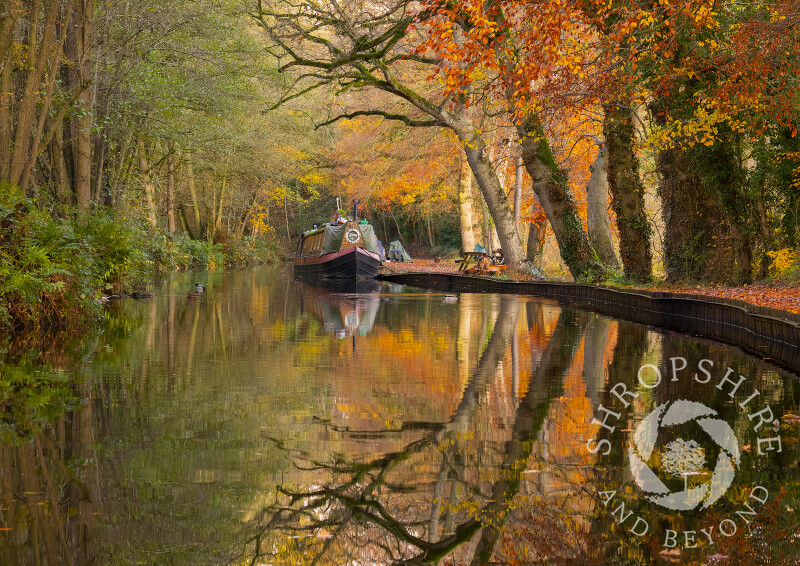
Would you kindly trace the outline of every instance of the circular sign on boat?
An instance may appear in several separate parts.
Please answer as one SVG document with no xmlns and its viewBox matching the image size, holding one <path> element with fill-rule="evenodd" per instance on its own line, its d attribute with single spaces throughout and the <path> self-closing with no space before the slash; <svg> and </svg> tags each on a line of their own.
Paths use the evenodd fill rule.
<svg viewBox="0 0 800 566">
<path fill-rule="evenodd" d="M 354 229 L 351 229 L 347 231 L 345 236 L 347 241 L 350 243 L 356 243 L 360 238 L 360 234 L 358 230 Z"/>
</svg>

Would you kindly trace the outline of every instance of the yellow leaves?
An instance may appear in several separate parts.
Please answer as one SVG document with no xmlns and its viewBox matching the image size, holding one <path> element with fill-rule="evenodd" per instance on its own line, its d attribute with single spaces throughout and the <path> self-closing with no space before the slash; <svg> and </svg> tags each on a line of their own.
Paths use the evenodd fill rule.
<svg viewBox="0 0 800 566">
<path fill-rule="evenodd" d="M 647 146 L 657 150 L 683 145 L 691 147 L 699 143 L 711 147 L 716 141 L 719 131 L 719 127 L 724 124 L 739 132 L 743 132 L 747 126 L 743 120 L 734 118 L 726 111 L 711 104 L 707 104 L 696 109 L 692 118 L 684 121 L 674 120 L 669 124 L 661 127 L 655 127 L 647 139 Z"/>
<path fill-rule="evenodd" d="M 776 22 L 785 20 L 786 16 L 776 9 L 772 7 L 768 7 L 769 15 L 769 19 L 772 24 Z"/>
<path fill-rule="evenodd" d="M 289 192 L 286 188 L 281 186 L 278 186 L 273 188 L 269 195 L 269 199 L 273 204 L 278 206 L 282 206 L 284 202 L 289 196 Z"/>
<path fill-rule="evenodd" d="M 697 41 L 697 45 L 700 47 L 704 47 L 707 45 L 711 50 L 715 50 L 719 47 L 719 43 L 716 40 L 712 39 L 708 39 L 710 40 L 702 41 Z"/>
<path fill-rule="evenodd" d="M 326 176 L 321 173 L 316 171 L 312 171 L 304 175 L 299 176 L 298 179 L 301 182 L 307 185 L 316 184 L 322 184 L 327 180 Z"/>
<path fill-rule="evenodd" d="M 309 156 L 304 152 L 295 147 L 289 146 L 280 145 L 274 144 L 273 148 L 275 152 L 280 153 L 291 159 L 299 161 L 306 159 Z"/>
<path fill-rule="evenodd" d="M 794 152 L 784 152 L 777 155 L 775 159 L 776 164 L 782 162 L 793 162 L 794 166 L 792 169 L 792 179 L 790 182 L 789 187 L 796 190 L 800 190 L 800 151 Z"/>
<path fill-rule="evenodd" d="M 800 259 L 800 254 L 795 250 L 791 248 L 786 248 L 776 251 L 768 251 L 767 254 L 772 260 L 772 264 L 770 266 L 770 272 L 774 274 L 779 274 L 792 268 Z"/>
<path fill-rule="evenodd" d="M 265 207 L 259 204 L 255 204 L 252 209 L 251 214 L 251 218 L 252 232 L 253 236 L 265 235 L 270 236 L 275 232 L 274 227 L 269 224 L 269 212 Z"/>
</svg>

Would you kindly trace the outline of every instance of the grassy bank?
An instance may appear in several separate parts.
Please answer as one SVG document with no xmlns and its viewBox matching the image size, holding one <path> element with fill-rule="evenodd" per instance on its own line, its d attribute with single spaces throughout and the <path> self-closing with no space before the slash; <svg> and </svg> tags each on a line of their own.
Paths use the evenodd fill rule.
<svg viewBox="0 0 800 566">
<path fill-rule="evenodd" d="M 278 261 L 281 255 L 275 241 L 263 238 L 217 241 L 193 240 L 184 235 L 171 237 L 135 220 L 119 218 L 108 212 L 93 214 L 84 222 L 75 221 L 72 213 L 53 214 L 5 186 L 0 193 L 0 334 L 8 337 L 16 331 L 64 327 L 69 320 L 81 320 L 100 311 L 102 294 L 112 293 L 123 294 L 145 289 L 155 272 L 193 269 L 212 270 Z"/>
</svg>

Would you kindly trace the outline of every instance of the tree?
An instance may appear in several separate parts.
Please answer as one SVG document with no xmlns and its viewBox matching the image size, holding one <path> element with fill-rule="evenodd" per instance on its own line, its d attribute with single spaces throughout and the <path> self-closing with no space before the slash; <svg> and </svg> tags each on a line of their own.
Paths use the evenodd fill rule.
<svg viewBox="0 0 800 566">
<path fill-rule="evenodd" d="M 788 2 L 756 3 L 744 7 L 733 4 L 673 2 L 656 5 L 622 1 L 614 3 L 591 2 L 584 4 L 597 29 L 602 30 L 602 50 L 614 90 L 606 103 L 626 113 L 608 122 L 608 129 L 626 147 L 628 115 L 624 109 L 648 101 L 655 127 L 648 141 L 657 155 L 665 222 L 665 266 L 669 279 L 695 281 L 706 280 L 748 282 L 752 276 L 752 251 L 758 223 L 743 164 L 750 141 L 758 138 L 771 122 L 793 128 L 797 118 L 796 83 L 798 60 L 797 12 Z"/>
<path fill-rule="evenodd" d="M 341 119 L 363 116 L 377 116 L 400 121 L 410 126 L 438 126 L 450 129 L 458 138 L 494 221 L 507 260 L 517 271 L 525 268 L 526 260 L 509 201 L 489 158 L 487 144 L 467 111 L 466 100 L 457 100 L 441 95 L 441 89 L 434 83 L 425 86 L 415 79 L 423 68 L 429 70 L 440 61 L 434 56 L 415 54 L 415 43 L 419 38 L 412 26 L 414 21 L 428 16 L 427 10 L 417 14 L 410 2 L 400 0 L 383 6 L 363 6 L 355 4 L 325 6 L 310 2 L 269 6 L 259 1 L 253 16 L 274 43 L 274 56 L 289 60 L 280 67 L 281 71 L 300 70 L 277 105 L 322 87 L 336 86 L 341 92 L 377 89 L 389 93 L 405 103 L 405 112 L 391 112 L 377 108 L 355 109 L 345 108 L 323 124 L 329 124 Z"/>
<path fill-rule="evenodd" d="M 529 9 L 516 3 L 461 2 L 455 5 L 432 0 L 424 4 L 431 17 L 421 18 L 419 24 L 425 32 L 424 41 L 417 51 L 424 55 L 430 53 L 443 60 L 438 69 L 446 86 L 446 95 L 456 98 L 466 96 L 473 88 L 509 114 L 520 141 L 520 153 L 526 169 L 533 181 L 533 189 L 546 214 L 557 240 L 562 258 L 575 278 L 591 280 L 602 278 L 603 270 L 590 244 L 568 185 L 568 174 L 556 161 L 546 134 L 541 106 L 529 96 L 536 84 L 558 74 L 558 47 L 561 31 L 569 29 L 570 12 L 563 12 L 559 6 L 538 3 Z"/>
<path fill-rule="evenodd" d="M 38 157 L 47 146 L 73 103 L 87 88 L 87 83 L 77 83 L 65 92 L 58 90 L 59 69 L 65 60 L 64 48 L 72 14 L 73 0 L 48 0 L 44 2 L 23 2 L 17 6 L 4 2 L 0 14 L 0 99 L 0 179 L 28 190 Z"/>
<path fill-rule="evenodd" d="M 436 245 L 434 230 L 449 231 L 445 219 L 452 217 L 457 181 L 458 156 L 462 153 L 448 130 L 432 128 L 411 128 L 395 121 L 388 121 L 378 117 L 366 117 L 356 120 L 341 120 L 334 129 L 335 145 L 330 158 L 334 165 L 331 178 L 337 184 L 337 194 L 353 199 L 358 198 L 375 223 L 380 235 L 385 242 L 408 236 L 408 229 L 421 241 L 426 241 L 430 247 Z M 388 98 L 385 93 L 377 93 L 377 97 Z"/>
<path fill-rule="evenodd" d="M 604 117 L 603 130 L 607 151 L 607 184 L 612 197 L 612 203 L 620 236 L 620 253 L 626 277 L 633 281 L 642 282 L 649 281 L 652 276 L 651 228 L 645 210 L 644 194 L 645 190 L 639 171 L 639 162 L 635 148 L 634 110 L 627 105 L 610 103 L 604 106 Z"/>
</svg>

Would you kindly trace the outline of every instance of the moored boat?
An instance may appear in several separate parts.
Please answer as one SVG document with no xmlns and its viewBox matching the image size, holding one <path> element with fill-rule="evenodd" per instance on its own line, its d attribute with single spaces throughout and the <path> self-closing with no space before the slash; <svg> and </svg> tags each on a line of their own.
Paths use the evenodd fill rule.
<svg viewBox="0 0 800 566">
<path fill-rule="evenodd" d="M 334 222 L 304 233 L 301 237 L 294 259 L 294 271 L 296 276 L 316 278 L 356 279 L 377 277 L 381 262 L 378 242 L 371 224 L 354 221 Z"/>
</svg>

